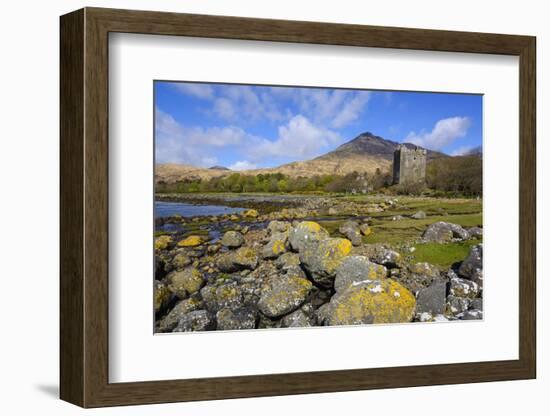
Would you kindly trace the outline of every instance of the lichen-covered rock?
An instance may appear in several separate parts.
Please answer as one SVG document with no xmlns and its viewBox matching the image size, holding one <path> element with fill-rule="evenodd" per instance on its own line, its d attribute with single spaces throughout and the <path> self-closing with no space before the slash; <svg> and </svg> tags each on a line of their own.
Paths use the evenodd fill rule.
<svg viewBox="0 0 550 416">
<path fill-rule="evenodd" d="M 281 221 L 273 220 L 268 224 L 267 228 L 271 234 L 280 233 L 284 233 L 290 230 L 291 226 L 290 222 L 285 221 Z"/>
<path fill-rule="evenodd" d="M 359 229 L 362 235 L 367 236 L 371 234 L 372 232 L 372 230 L 368 224 L 364 223 L 359 225 Z"/>
<path fill-rule="evenodd" d="M 306 246 L 329 237 L 328 232 L 317 223 L 312 221 L 303 221 L 298 224 L 289 230 L 288 240 L 293 250 L 298 251 L 302 251 Z"/>
<path fill-rule="evenodd" d="M 446 283 L 443 281 L 436 281 L 429 286 L 418 291 L 416 303 L 416 314 L 430 313 L 432 316 L 437 315 L 444 314 L 446 309 Z"/>
<path fill-rule="evenodd" d="M 217 267 L 221 272 L 228 273 L 234 272 L 239 270 L 239 268 L 234 262 L 234 255 L 233 251 L 228 253 L 224 253 L 217 256 L 215 263 Z"/>
<path fill-rule="evenodd" d="M 455 316 L 462 313 L 468 309 L 471 301 L 472 300 L 468 298 L 458 297 L 450 294 L 447 298 L 447 306 L 446 310 L 448 314 L 455 315 Z"/>
<path fill-rule="evenodd" d="M 469 239 L 469 232 L 459 225 L 441 221 L 429 225 L 427 229 L 423 233 L 422 237 L 424 241 L 429 242 L 443 243 L 451 241 L 454 239 L 464 240 Z"/>
<path fill-rule="evenodd" d="M 343 325 L 411 322 L 413 317 L 416 303 L 414 295 L 403 286 L 391 279 L 384 279 L 380 280 L 370 280 L 349 285 L 346 289 L 336 293 L 332 298 L 327 307 L 324 323 L 328 325 Z"/>
<path fill-rule="evenodd" d="M 480 292 L 480 289 L 478 284 L 472 281 L 465 279 L 455 277 L 450 279 L 450 295 L 472 299 L 477 298 Z"/>
<path fill-rule="evenodd" d="M 202 237 L 197 235 L 191 235 L 180 241 L 176 244 L 180 247 L 193 247 L 201 245 L 204 241 Z"/>
<path fill-rule="evenodd" d="M 272 235 L 270 240 L 264 247 L 262 250 L 262 258 L 267 259 L 274 259 L 278 257 L 282 254 L 286 252 L 287 246 L 286 248 L 287 240 L 287 235 L 283 233 L 276 233 Z"/>
<path fill-rule="evenodd" d="M 345 221 L 339 228 L 339 232 L 352 242 L 352 245 L 357 246 L 362 243 L 362 239 L 361 234 L 358 223 L 354 221 Z"/>
<path fill-rule="evenodd" d="M 310 327 L 315 325 L 315 311 L 311 304 L 305 304 L 299 309 L 283 317 L 281 321 L 281 327 L 285 328 L 302 327 Z"/>
<path fill-rule="evenodd" d="M 216 310 L 224 308 L 235 309 L 242 306 L 243 302 L 243 292 L 240 286 L 234 283 L 228 283 L 217 287 L 214 292 L 214 296 L 209 299 L 211 307 L 211 309 Z"/>
<path fill-rule="evenodd" d="M 171 292 L 165 284 L 155 280 L 154 287 L 154 305 L 155 313 L 158 312 L 165 307 L 169 300 L 171 296 Z"/>
<path fill-rule="evenodd" d="M 176 271 L 169 275 L 169 289 L 181 299 L 183 299 L 189 295 L 199 291 L 204 282 L 203 275 L 198 270 L 193 267 L 189 267 L 181 271 Z"/>
<path fill-rule="evenodd" d="M 382 245 L 378 244 L 368 244 L 362 247 L 363 255 L 367 256 L 371 261 L 385 266 L 388 268 L 396 268 L 401 266 L 402 260 L 401 255 L 397 252 L 391 249 L 387 248 Z"/>
<path fill-rule="evenodd" d="M 192 261 L 189 257 L 189 256 L 183 253 L 180 253 L 175 255 L 172 261 L 172 264 L 175 269 L 180 270 L 186 267 L 192 263 Z"/>
<path fill-rule="evenodd" d="M 438 268 L 430 263 L 424 262 L 415 263 L 410 265 L 409 268 L 410 272 L 419 275 L 423 275 L 427 276 L 431 278 L 437 278 L 440 276 L 440 272 Z"/>
<path fill-rule="evenodd" d="M 216 328 L 214 316 L 206 310 L 195 310 L 184 315 L 179 321 L 173 332 L 181 332 L 202 331 L 213 330 Z"/>
<path fill-rule="evenodd" d="M 175 305 L 166 316 L 161 319 L 158 326 L 158 332 L 171 332 L 177 325 L 179 321 L 182 317 L 188 313 L 201 308 L 202 302 L 196 297 L 186 299 L 182 300 Z"/>
<path fill-rule="evenodd" d="M 411 218 L 416 219 L 424 219 L 426 218 L 426 214 L 425 212 L 420 210 L 421 211 L 416 212 L 415 214 L 411 215 Z"/>
<path fill-rule="evenodd" d="M 259 258 L 255 250 L 249 247 L 241 247 L 235 251 L 221 254 L 216 259 L 216 265 L 221 272 L 229 273 L 244 269 L 254 270 L 258 265 Z"/>
<path fill-rule="evenodd" d="M 240 232 L 236 231 L 227 231 L 223 236 L 221 240 L 221 244 L 229 248 L 237 248 L 243 245 L 245 241 L 243 236 Z"/>
<path fill-rule="evenodd" d="M 483 284 L 482 255 L 483 255 L 482 244 L 479 244 L 471 247 L 470 252 L 466 259 L 462 262 L 458 270 L 458 274 L 462 276 L 467 279 L 471 280 L 476 283 L 482 288 Z"/>
<path fill-rule="evenodd" d="M 154 245 L 156 250 L 163 250 L 167 248 L 168 248 L 168 246 L 172 244 L 173 240 L 171 236 L 167 235 L 161 235 L 155 239 L 155 241 Z"/>
<path fill-rule="evenodd" d="M 270 287 L 263 291 L 258 302 L 258 306 L 261 312 L 271 318 L 275 318 L 290 313 L 299 307 L 306 299 L 312 287 L 311 281 L 303 278 L 292 276 L 279 276 Z"/>
<path fill-rule="evenodd" d="M 307 244 L 300 253 L 300 259 L 302 264 L 311 275 L 311 278 L 317 283 L 323 286 L 328 286 L 332 285 L 336 270 L 340 265 L 345 257 L 350 253 L 352 246 L 350 240 L 339 238 L 328 238 L 315 244 Z"/>
<path fill-rule="evenodd" d="M 337 292 L 345 288 L 350 284 L 368 280 L 372 280 L 383 279 L 387 277 L 387 269 L 383 266 L 369 261 L 367 257 L 363 256 L 349 256 L 344 258 L 339 266 L 336 270 L 336 276 L 334 282 L 334 287 Z"/>
<path fill-rule="evenodd" d="M 257 317 L 257 313 L 251 309 L 246 307 L 236 309 L 224 308 L 218 311 L 216 315 L 217 330 L 231 330 L 254 329 L 256 324 Z"/>
<path fill-rule="evenodd" d="M 256 268 L 258 264 L 259 259 L 257 254 L 252 248 L 248 247 L 242 247 L 234 252 L 233 259 L 234 264 L 240 268 L 248 269 L 252 270 Z"/>
<path fill-rule="evenodd" d="M 245 217 L 250 218 L 257 218 L 259 215 L 258 211 L 254 209 L 249 209 L 245 211 L 244 211 L 242 215 Z"/>
<path fill-rule="evenodd" d="M 275 262 L 276 266 L 280 269 L 284 270 L 294 266 L 299 266 L 300 262 L 299 255 L 294 253 L 288 252 L 286 252 L 279 256 Z"/>
</svg>

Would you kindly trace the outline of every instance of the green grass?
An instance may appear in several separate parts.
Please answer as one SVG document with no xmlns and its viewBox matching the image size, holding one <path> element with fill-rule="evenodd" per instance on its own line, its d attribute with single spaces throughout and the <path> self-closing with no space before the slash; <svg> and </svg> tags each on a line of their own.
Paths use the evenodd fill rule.
<svg viewBox="0 0 550 416">
<path fill-rule="evenodd" d="M 482 216 L 480 212 L 475 214 L 438 216 L 431 216 L 424 219 L 417 220 L 408 218 L 402 220 L 392 221 L 391 217 L 373 218 L 371 226 L 373 233 L 363 239 L 365 243 L 380 243 L 394 245 L 410 242 L 417 240 L 421 237 L 426 228 L 431 224 L 439 221 L 443 221 L 460 225 L 464 227 L 470 227 L 477 226 L 482 224 Z"/>
<path fill-rule="evenodd" d="M 478 244 L 480 240 L 469 240 L 467 241 L 447 244 L 431 243 L 426 243 L 415 245 L 416 250 L 411 255 L 413 262 L 427 262 L 444 268 L 448 268 L 453 264 L 466 258 L 470 250 L 471 246 Z"/>
</svg>

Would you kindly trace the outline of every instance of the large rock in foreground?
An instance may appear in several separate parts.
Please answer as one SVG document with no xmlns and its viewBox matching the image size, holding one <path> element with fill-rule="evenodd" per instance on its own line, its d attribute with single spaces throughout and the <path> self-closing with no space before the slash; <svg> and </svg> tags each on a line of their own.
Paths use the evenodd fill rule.
<svg viewBox="0 0 550 416">
<path fill-rule="evenodd" d="M 417 297 L 416 313 L 419 315 L 426 313 L 432 315 L 432 316 L 444 314 L 446 309 L 446 282 L 441 280 L 432 283 L 429 287 L 420 289 L 418 292 Z"/>
<path fill-rule="evenodd" d="M 345 288 L 350 284 L 368 280 L 372 280 L 383 279 L 387 277 L 387 269 L 383 266 L 369 261 L 367 257 L 363 256 L 350 256 L 345 258 L 337 269 L 334 283 L 334 287 L 337 292 Z"/>
<path fill-rule="evenodd" d="M 398 323 L 411 322 L 414 315 L 416 301 L 412 293 L 398 283 L 391 279 L 369 280 L 350 284 L 346 289 L 335 294 L 328 305 L 322 313 L 325 325 L 344 325 L 390 323 Z"/>
<path fill-rule="evenodd" d="M 459 225 L 441 221 L 429 225 L 425 231 L 422 236 L 423 240 L 429 242 L 443 243 L 452 241 L 454 239 L 465 240 L 470 238 L 468 231 Z"/>
<path fill-rule="evenodd" d="M 279 276 L 271 287 L 267 289 L 262 293 L 258 303 L 258 307 L 263 314 L 271 318 L 275 318 L 289 313 L 298 308 L 306 299 L 312 287 L 311 281 L 297 276 Z"/>
<path fill-rule="evenodd" d="M 293 250 L 298 251 L 302 251 L 306 246 L 324 239 L 328 238 L 329 236 L 328 232 L 317 223 L 310 221 L 302 221 L 297 226 L 290 229 L 288 239 Z"/>
<path fill-rule="evenodd" d="M 307 244 L 300 253 L 300 259 L 302 264 L 310 274 L 312 279 L 318 284 L 324 286 L 331 286 L 334 279 L 336 270 L 340 265 L 345 257 L 349 254 L 352 248 L 352 244 L 349 240 L 340 238 L 328 238 L 315 244 Z"/>
</svg>

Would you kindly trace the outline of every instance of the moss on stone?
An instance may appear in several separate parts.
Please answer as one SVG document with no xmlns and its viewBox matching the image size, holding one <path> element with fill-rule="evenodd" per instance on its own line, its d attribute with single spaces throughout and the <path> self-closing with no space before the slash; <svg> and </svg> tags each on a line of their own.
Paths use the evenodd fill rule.
<svg viewBox="0 0 550 416">
<path fill-rule="evenodd" d="M 155 239 L 155 241 L 154 245 L 156 250 L 163 250 L 167 248 L 173 241 L 172 237 L 168 235 L 161 235 Z"/>
<path fill-rule="evenodd" d="M 202 237 L 197 235 L 191 235 L 182 240 L 178 242 L 178 246 L 181 247 L 193 247 L 201 245 L 204 241 Z"/>
<path fill-rule="evenodd" d="M 368 281 L 351 284 L 346 290 L 334 296 L 329 305 L 327 323 L 331 325 L 343 325 L 373 323 L 388 323 L 411 322 L 413 317 L 416 301 L 414 295 L 403 286 L 391 279 Z"/>
</svg>

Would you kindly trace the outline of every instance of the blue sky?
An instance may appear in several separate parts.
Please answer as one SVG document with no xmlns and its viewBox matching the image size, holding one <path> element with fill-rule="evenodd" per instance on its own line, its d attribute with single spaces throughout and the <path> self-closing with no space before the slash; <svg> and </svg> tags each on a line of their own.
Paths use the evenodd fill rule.
<svg viewBox="0 0 550 416">
<path fill-rule="evenodd" d="M 236 170 L 270 167 L 298 160 L 310 159 L 323 154 L 367 131 L 384 138 L 400 142 L 409 142 L 452 155 L 462 154 L 482 144 L 482 95 L 332 89 L 327 88 L 279 87 L 154 81 L 155 105 L 155 151 L 156 163 L 180 163 L 204 167 L 219 165 Z"/>
</svg>

